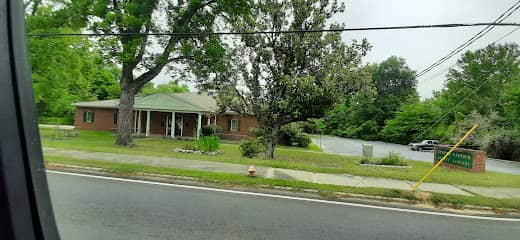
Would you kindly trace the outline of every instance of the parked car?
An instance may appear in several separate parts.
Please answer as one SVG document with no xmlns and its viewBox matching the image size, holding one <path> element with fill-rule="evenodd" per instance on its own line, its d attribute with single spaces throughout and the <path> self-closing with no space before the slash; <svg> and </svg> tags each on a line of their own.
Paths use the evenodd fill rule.
<svg viewBox="0 0 520 240">
<path fill-rule="evenodd" d="M 422 142 L 418 143 L 410 143 L 409 146 L 411 150 L 416 151 L 428 150 L 432 150 L 436 147 L 435 146 L 439 144 L 439 141 L 435 140 L 423 140 Z"/>
</svg>

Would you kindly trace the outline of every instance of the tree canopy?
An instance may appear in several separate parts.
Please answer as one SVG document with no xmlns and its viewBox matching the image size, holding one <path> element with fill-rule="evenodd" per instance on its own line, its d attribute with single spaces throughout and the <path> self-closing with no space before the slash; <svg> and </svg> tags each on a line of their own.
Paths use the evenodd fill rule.
<svg viewBox="0 0 520 240">
<path fill-rule="evenodd" d="M 32 68 L 32 74 L 34 93 L 40 116 L 65 118 L 72 119 L 73 113 L 72 102 L 112 98 L 119 96 L 118 77 L 118 71 L 117 67 L 103 60 L 102 55 L 96 51 L 88 39 L 73 37 L 41 38 L 32 37 L 28 39 L 29 54 Z M 56 9 L 51 0 L 47 5 L 40 1 L 28 1 L 27 5 L 26 24 L 27 31 L 31 33 L 51 32 L 64 33 L 77 33 L 84 24 L 79 20 L 71 19 L 72 8 L 65 7 Z"/>
<path fill-rule="evenodd" d="M 445 89 L 435 94 L 434 98 L 425 101 L 412 103 L 404 105 L 394 118 L 388 121 L 382 133 L 385 140 L 400 143 L 406 143 L 413 140 L 430 139 L 439 139 L 447 143 L 453 143 L 461 137 L 474 123 L 479 123 L 479 128 L 466 143 L 466 147 L 485 149 L 490 157 L 520 160 L 520 142 L 518 138 L 520 134 L 520 87 L 520 50 L 517 44 L 507 43 L 498 45 L 492 44 L 484 48 L 466 52 L 461 57 L 454 68 L 450 69 L 447 75 Z"/>
<path fill-rule="evenodd" d="M 339 33 L 322 33 L 284 34 L 274 33 L 272 34 L 242 35 L 235 45 L 230 56 L 232 60 L 229 71 L 216 80 L 215 85 L 219 87 L 219 104 L 243 114 L 253 114 L 257 117 L 260 130 L 265 140 L 266 158 L 273 158 L 275 145 L 278 141 L 280 129 L 283 125 L 296 121 L 314 117 L 321 117 L 334 103 L 348 95 L 363 84 L 363 75 L 359 73 L 361 58 L 370 47 L 366 41 L 358 42 L 348 45 L 343 42 Z M 252 9 L 253 21 L 237 22 L 233 26 L 236 31 L 295 30 L 304 30 L 338 28 L 342 25 L 328 24 L 331 17 L 344 10 L 344 6 L 336 1 L 291 0 L 282 2 L 276 1 L 258 1 Z"/>
<path fill-rule="evenodd" d="M 200 0 L 178 1 L 140 0 L 92 0 L 85 7 L 86 16 L 89 20 L 89 29 L 97 33 L 124 33 L 122 35 L 100 39 L 99 44 L 105 55 L 121 66 L 119 113 L 116 145 L 132 145 L 132 111 L 135 96 L 144 85 L 152 80 L 167 67 L 173 74 L 203 76 L 209 77 L 209 73 L 222 70 L 222 61 L 225 51 L 219 36 L 207 34 L 184 36 L 177 35 L 163 36 L 133 35 L 133 33 L 165 32 L 181 33 L 192 32 L 211 32 L 220 26 L 237 21 L 248 13 L 250 1 L 242 0 Z"/>
<path fill-rule="evenodd" d="M 178 81 L 171 81 L 165 84 L 158 84 L 156 85 L 151 82 L 149 82 L 143 86 L 139 95 L 143 96 L 154 95 L 152 94 L 162 93 L 166 93 L 170 94 L 175 93 L 189 92 L 189 87 L 185 84 L 180 85 Z"/>
<path fill-rule="evenodd" d="M 347 98 L 345 102 L 337 106 L 334 110 L 329 112 L 326 117 L 327 127 L 327 132 L 336 135 L 366 139 L 367 140 L 382 140 L 381 132 L 387 120 L 393 118 L 397 112 L 404 103 L 418 101 L 416 90 L 417 81 L 415 77 L 415 72 L 408 67 L 404 59 L 393 56 L 380 63 L 373 64 L 365 67 L 365 71 L 369 74 L 370 80 L 363 91 L 358 92 L 353 98 Z"/>
</svg>

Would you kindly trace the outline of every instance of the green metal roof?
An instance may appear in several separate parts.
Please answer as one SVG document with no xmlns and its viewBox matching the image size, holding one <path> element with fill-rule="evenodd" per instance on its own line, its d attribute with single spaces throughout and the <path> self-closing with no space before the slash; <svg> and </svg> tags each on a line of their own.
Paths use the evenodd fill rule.
<svg viewBox="0 0 520 240">
<path fill-rule="evenodd" d="M 218 110 L 216 102 L 214 98 L 206 93 L 199 93 L 191 92 L 189 93 L 182 93 L 170 94 L 162 93 L 141 97 L 136 97 L 134 103 L 134 109 L 145 110 L 174 111 L 195 112 L 214 112 Z M 80 107 L 105 108 L 119 108 L 119 99 L 115 99 L 113 100 L 108 100 L 84 102 L 79 102 L 74 104 L 75 106 Z"/>
</svg>

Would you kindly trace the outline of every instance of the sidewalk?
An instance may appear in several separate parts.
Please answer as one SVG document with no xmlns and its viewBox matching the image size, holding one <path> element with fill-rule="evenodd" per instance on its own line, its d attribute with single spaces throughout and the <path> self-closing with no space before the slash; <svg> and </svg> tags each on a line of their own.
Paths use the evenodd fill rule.
<svg viewBox="0 0 520 240">
<path fill-rule="evenodd" d="M 124 163 L 128 163 L 184 169 L 241 174 L 247 174 L 248 165 L 183 159 L 125 154 L 81 151 L 49 148 L 43 148 L 44 155 L 59 156 L 80 159 L 88 159 Z M 415 183 L 411 181 L 358 176 L 346 174 L 338 174 L 318 173 L 296 170 L 257 166 L 257 175 L 263 177 L 280 179 L 297 180 L 323 184 L 328 184 L 357 187 L 372 187 L 393 189 L 410 190 Z M 424 183 L 418 188 L 421 190 L 431 192 L 454 194 L 470 196 L 475 194 L 489 197 L 500 198 L 520 198 L 520 188 L 494 187 L 484 187 L 429 183 Z"/>
</svg>

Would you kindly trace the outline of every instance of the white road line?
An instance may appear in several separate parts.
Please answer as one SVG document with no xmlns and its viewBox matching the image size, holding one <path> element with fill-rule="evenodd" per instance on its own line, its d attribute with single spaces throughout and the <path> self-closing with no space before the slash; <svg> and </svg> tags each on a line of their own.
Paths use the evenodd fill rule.
<svg viewBox="0 0 520 240">
<path fill-rule="evenodd" d="M 361 204 L 344 202 L 340 202 L 317 199 L 298 197 L 280 195 L 263 193 L 259 193 L 242 191 L 221 189 L 205 187 L 176 184 L 156 182 L 140 180 L 128 179 L 111 177 L 74 173 L 50 170 L 46 170 L 46 172 L 50 173 L 84 177 L 108 180 L 137 183 L 154 185 L 175 187 L 178 188 L 192 189 L 209 191 L 229 193 L 275 198 L 312 202 L 338 205 L 359 207 L 392 211 L 414 213 L 432 215 L 453 217 L 484 220 L 502 221 L 513 222 L 520 222 L 520 218 L 503 218 L 495 217 L 477 216 L 437 212 L 433 212 L 422 210 L 407 209 Z"/>
</svg>

